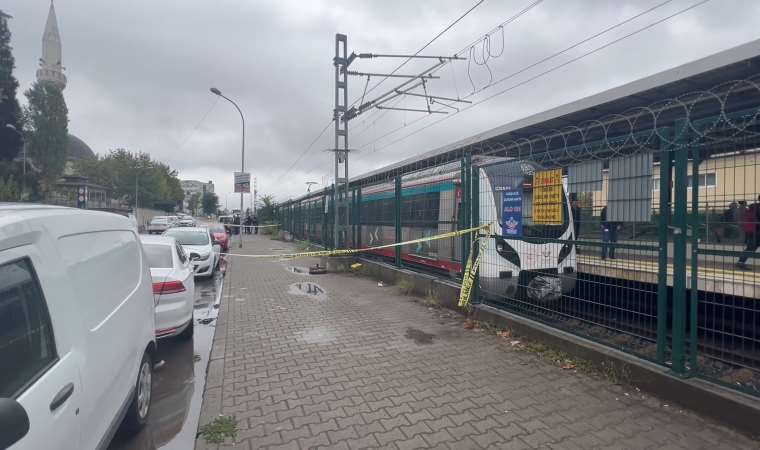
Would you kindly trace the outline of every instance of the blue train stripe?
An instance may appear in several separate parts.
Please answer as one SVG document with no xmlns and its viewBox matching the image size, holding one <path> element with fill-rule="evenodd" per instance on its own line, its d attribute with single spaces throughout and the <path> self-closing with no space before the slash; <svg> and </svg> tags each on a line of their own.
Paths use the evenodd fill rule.
<svg viewBox="0 0 760 450">
<path fill-rule="evenodd" d="M 402 197 L 405 197 L 429 193 L 450 191 L 454 189 L 454 182 L 446 182 L 430 185 L 419 186 L 408 188 L 402 188 Z M 389 191 L 366 195 L 362 194 L 362 203 L 372 201 L 394 198 L 395 194 L 393 190 Z"/>
</svg>

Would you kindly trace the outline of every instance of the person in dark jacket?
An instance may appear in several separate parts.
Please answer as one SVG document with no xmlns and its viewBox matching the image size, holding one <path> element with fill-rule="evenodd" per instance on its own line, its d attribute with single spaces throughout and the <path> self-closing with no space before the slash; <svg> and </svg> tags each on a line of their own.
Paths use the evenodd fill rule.
<svg viewBox="0 0 760 450">
<path fill-rule="evenodd" d="M 757 201 L 748 207 L 744 213 L 744 218 L 742 222 L 742 226 L 745 236 L 745 243 L 746 245 L 745 252 L 755 252 L 760 245 L 760 196 L 759 194 Z M 750 267 L 746 264 L 747 256 L 741 256 L 737 263 L 737 267 L 746 270 Z"/>
<path fill-rule="evenodd" d="M 618 239 L 618 230 L 621 225 L 617 222 L 607 221 L 607 206 L 604 206 L 601 212 L 601 217 L 602 239 L 603 243 L 601 253 L 601 258 L 606 259 L 608 252 L 611 259 L 615 259 L 615 251 L 614 247 L 604 243 L 616 243 Z"/>
<path fill-rule="evenodd" d="M 253 216 L 252 221 L 253 229 L 255 234 L 258 234 L 258 224 L 259 226 L 258 218 L 255 216 Z"/>
</svg>

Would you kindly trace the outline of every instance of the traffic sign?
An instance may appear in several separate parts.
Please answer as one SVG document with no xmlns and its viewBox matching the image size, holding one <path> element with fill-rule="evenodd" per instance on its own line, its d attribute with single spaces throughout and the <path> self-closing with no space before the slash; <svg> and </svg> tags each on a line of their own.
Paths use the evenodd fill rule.
<svg viewBox="0 0 760 450">
<path fill-rule="evenodd" d="M 234 193 L 250 193 L 250 173 L 244 172 L 234 172 Z"/>
</svg>

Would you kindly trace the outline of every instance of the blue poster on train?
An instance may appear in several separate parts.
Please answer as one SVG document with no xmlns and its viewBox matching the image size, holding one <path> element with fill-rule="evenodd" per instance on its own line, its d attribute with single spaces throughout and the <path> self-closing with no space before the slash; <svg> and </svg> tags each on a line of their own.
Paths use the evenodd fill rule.
<svg viewBox="0 0 760 450">
<path fill-rule="evenodd" d="M 506 186 L 502 192 L 502 236 L 509 236 L 513 237 L 522 235 L 522 228 L 523 224 L 522 213 L 522 189 L 519 185 L 516 187 Z"/>
</svg>

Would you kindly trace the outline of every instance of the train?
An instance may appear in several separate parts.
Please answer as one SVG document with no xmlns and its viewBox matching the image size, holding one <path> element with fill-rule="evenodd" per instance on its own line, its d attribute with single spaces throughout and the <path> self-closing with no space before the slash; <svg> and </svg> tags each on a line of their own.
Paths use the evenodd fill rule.
<svg viewBox="0 0 760 450">
<path fill-rule="evenodd" d="M 532 203 L 534 173 L 544 168 L 533 163 L 494 157 L 481 157 L 473 161 L 479 172 L 479 212 L 481 224 L 492 224 L 491 229 L 481 234 L 483 239 L 479 277 L 482 296 L 489 298 L 524 298 L 539 302 L 555 301 L 575 288 L 577 267 L 574 228 L 567 191 L 566 177 L 562 179 L 558 209 L 561 217 L 556 224 L 537 224 L 533 222 Z M 400 214 L 401 218 L 401 242 L 442 234 L 457 230 L 463 215 L 463 195 L 460 164 L 452 163 L 404 175 L 402 179 Z M 390 181 L 363 187 L 359 204 L 358 244 L 364 249 L 395 242 L 395 184 Z M 463 265 L 461 236 L 401 246 L 401 258 L 405 264 L 440 272 L 460 273 Z M 300 201 L 305 223 L 298 226 L 309 239 L 318 240 L 322 236 L 327 203 L 323 193 Z M 376 256 L 389 259 L 395 258 L 394 247 L 367 251 Z"/>
</svg>

